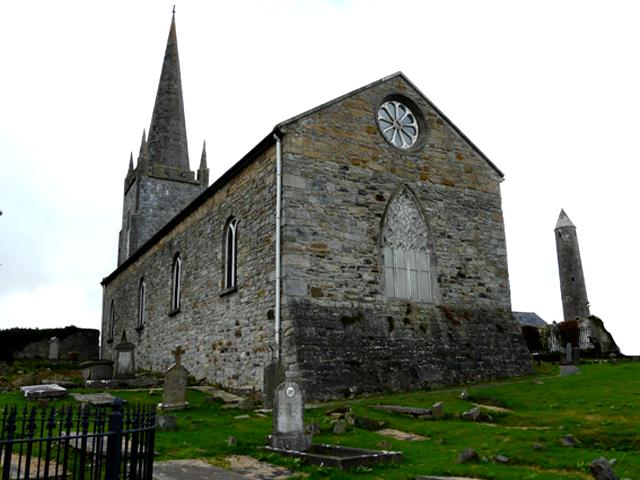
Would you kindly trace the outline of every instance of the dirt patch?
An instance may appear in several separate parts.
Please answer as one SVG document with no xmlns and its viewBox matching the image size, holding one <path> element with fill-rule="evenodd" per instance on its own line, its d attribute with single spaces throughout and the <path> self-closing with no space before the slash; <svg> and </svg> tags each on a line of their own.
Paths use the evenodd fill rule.
<svg viewBox="0 0 640 480">
<path fill-rule="evenodd" d="M 282 467 L 276 466 L 265 462 L 261 462 L 249 456 L 234 455 L 225 458 L 229 463 L 230 470 L 240 474 L 251 480 L 284 480 L 292 477 L 294 473 Z"/>
<path fill-rule="evenodd" d="M 398 440 L 409 441 L 418 441 L 425 440 L 428 438 L 417 434 L 402 431 L 394 429 L 383 429 L 376 432 L 377 433 L 386 436 L 388 436 Z"/>
</svg>

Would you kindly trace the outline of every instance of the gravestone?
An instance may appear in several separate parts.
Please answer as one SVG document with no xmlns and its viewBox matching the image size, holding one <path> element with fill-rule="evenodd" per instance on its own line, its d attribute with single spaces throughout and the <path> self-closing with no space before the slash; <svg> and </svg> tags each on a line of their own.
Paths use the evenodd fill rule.
<svg viewBox="0 0 640 480">
<path fill-rule="evenodd" d="M 94 360 L 81 363 L 80 367 L 82 371 L 83 378 L 86 380 L 102 380 L 111 379 L 113 376 L 113 366 L 114 362 L 111 360 L 103 359 L 101 360 Z"/>
<path fill-rule="evenodd" d="M 565 358 L 565 363 L 568 364 L 572 364 L 573 362 L 573 357 L 572 352 L 573 354 L 573 348 L 571 342 L 566 343 Z"/>
<path fill-rule="evenodd" d="M 60 341 L 58 337 L 53 337 L 49 340 L 48 349 L 48 359 L 53 361 L 57 361 L 59 359 L 60 351 Z"/>
<path fill-rule="evenodd" d="M 304 422 L 304 404 L 303 391 L 297 383 L 293 382 L 283 382 L 276 388 L 274 396 L 273 429 L 270 441 L 270 447 L 287 450 L 302 451 L 308 450 L 311 445 L 312 435 L 305 433 Z"/>
<path fill-rule="evenodd" d="M 135 374 L 135 359 L 134 355 L 135 347 L 133 343 L 127 341 L 126 336 L 126 332 L 123 331 L 122 339 L 120 343 L 115 346 L 115 352 L 114 377 L 117 379 L 126 379 L 133 378 Z"/>
<path fill-rule="evenodd" d="M 41 385 L 20 386 L 20 390 L 26 399 L 42 399 L 66 397 L 68 393 L 66 389 L 56 384 L 45 384 Z"/>
<path fill-rule="evenodd" d="M 175 364 L 168 369 L 165 374 L 163 394 L 163 402 L 158 406 L 162 409 L 181 409 L 188 406 L 186 399 L 186 391 L 189 372 L 181 363 L 181 356 L 186 352 L 181 346 L 177 346 L 172 352 L 175 358 Z"/>
</svg>

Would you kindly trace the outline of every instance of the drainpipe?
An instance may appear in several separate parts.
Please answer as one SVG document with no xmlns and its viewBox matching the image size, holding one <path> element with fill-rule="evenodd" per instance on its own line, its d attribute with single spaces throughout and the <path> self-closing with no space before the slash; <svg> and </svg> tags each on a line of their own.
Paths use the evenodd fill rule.
<svg viewBox="0 0 640 480">
<path fill-rule="evenodd" d="M 280 331 L 281 329 L 281 234 L 282 172 L 281 144 L 281 140 L 277 133 L 274 133 L 274 138 L 276 141 L 276 209 L 275 242 L 275 329 L 275 341 L 276 345 L 275 356 L 276 361 L 280 361 L 281 345 Z"/>
</svg>

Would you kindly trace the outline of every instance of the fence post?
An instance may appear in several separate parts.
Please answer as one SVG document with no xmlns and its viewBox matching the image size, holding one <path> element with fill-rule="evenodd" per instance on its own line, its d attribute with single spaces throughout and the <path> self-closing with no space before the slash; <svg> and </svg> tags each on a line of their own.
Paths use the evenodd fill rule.
<svg viewBox="0 0 640 480">
<path fill-rule="evenodd" d="M 10 472 L 12 460 L 12 451 L 14 434 L 16 429 L 16 418 L 17 414 L 16 407 L 9 407 L 9 415 L 7 424 L 3 426 L 4 430 L 2 439 L 8 440 L 4 453 L 5 457 L 2 474 L 2 480 L 10 480 Z"/>
<path fill-rule="evenodd" d="M 116 397 L 112 403 L 112 412 L 109 418 L 109 428 L 107 444 L 106 463 L 106 480 L 120 480 L 120 476 L 122 445 L 123 416 L 122 411 L 123 399 Z"/>
</svg>

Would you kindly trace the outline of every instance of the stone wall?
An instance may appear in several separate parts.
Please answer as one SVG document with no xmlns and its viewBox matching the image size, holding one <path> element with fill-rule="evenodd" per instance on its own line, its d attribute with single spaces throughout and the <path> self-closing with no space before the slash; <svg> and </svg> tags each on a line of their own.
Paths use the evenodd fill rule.
<svg viewBox="0 0 640 480">
<path fill-rule="evenodd" d="M 104 358 L 112 358 L 114 345 L 126 330 L 127 339 L 136 345 L 136 362 L 139 368 L 164 371 L 172 362 L 171 350 L 179 343 L 186 349 L 182 362 L 194 376 L 232 387 L 259 387 L 262 382 L 262 368 L 271 358 L 271 344 L 273 340 L 274 274 L 275 186 L 274 148 L 270 148 L 236 175 L 234 181 L 220 186 L 212 185 L 204 202 L 150 248 L 105 283 L 102 326 L 103 332 L 109 332 L 109 304 L 114 301 L 115 312 L 114 339 L 103 339 L 102 350 Z M 223 230 L 230 215 L 238 218 L 238 291 L 223 292 Z M 173 260 L 178 252 L 182 258 L 182 298 L 180 312 L 171 313 L 171 283 Z M 144 278 L 146 294 L 143 326 L 138 325 L 138 291 L 141 278 Z"/>
<path fill-rule="evenodd" d="M 195 181 L 181 181 L 173 179 L 157 178 L 144 175 L 136 175 L 135 180 L 125 194 L 123 208 L 123 227 L 120 233 L 119 264 L 123 262 L 183 209 L 202 192 L 202 186 Z"/>
<path fill-rule="evenodd" d="M 295 354 L 296 362 L 290 362 L 288 376 L 299 379 L 313 396 L 336 395 L 349 386 L 364 390 L 414 387 L 419 385 L 497 377 L 529 372 L 529 355 L 518 325 L 512 317 L 505 240 L 499 185 L 502 176 L 420 95 L 400 77 L 395 77 L 284 125 L 283 261 L 285 317 L 294 327 L 285 333 L 285 351 Z M 411 190 L 420 206 L 432 237 L 436 286 L 435 303 L 389 298 L 384 294 L 385 281 L 381 253 L 381 234 L 388 202 L 401 188 Z M 389 145 L 377 129 L 374 116 L 380 104 L 393 95 L 420 112 L 426 132 L 416 148 L 403 152 Z M 456 312 L 450 319 L 443 311 Z"/>
<path fill-rule="evenodd" d="M 95 329 L 75 329 L 73 332 L 66 334 L 63 329 L 51 329 L 49 338 L 30 343 L 18 351 L 15 351 L 13 357 L 16 359 L 48 359 L 49 351 L 49 339 L 54 336 L 58 336 L 60 340 L 59 353 L 59 360 L 65 360 L 69 359 L 69 353 L 73 352 L 77 353 L 77 359 L 81 361 L 95 359 L 99 357 L 99 331 Z"/>
</svg>

